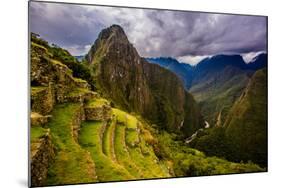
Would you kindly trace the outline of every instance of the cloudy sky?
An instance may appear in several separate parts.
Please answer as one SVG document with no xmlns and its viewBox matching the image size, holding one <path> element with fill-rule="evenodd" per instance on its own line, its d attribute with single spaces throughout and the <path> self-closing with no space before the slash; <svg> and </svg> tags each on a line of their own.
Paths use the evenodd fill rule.
<svg viewBox="0 0 281 188">
<path fill-rule="evenodd" d="M 145 9 L 113 8 L 109 7 L 66 4 L 62 4 L 35 2 L 30 2 L 30 30 L 41 35 L 41 37 L 66 49 L 73 55 L 82 55 L 86 54 L 102 29 L 108 27 L 113 24 L 118 24 L 123 27 L 130 41 L 137 49 L 141 56 L 146 57 L 170 56 L 186 63 L 195 64 L 203 58 L 218 54 L 241 54 L 246 61 L 248 61 L 259 53 L 266 51 L 267 40 L 266 21 L 265 17 L 242 16 L 218 14 L 211 14 L 194 12 L 172 11 L 161 11 Z"/>
</svg>

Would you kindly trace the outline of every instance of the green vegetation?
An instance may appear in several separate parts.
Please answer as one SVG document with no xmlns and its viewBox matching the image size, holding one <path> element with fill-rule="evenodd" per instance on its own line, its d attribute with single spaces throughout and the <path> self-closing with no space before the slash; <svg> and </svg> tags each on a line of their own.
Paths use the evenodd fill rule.
<svg viewBox="0 0 281 188">
<path fill-rule="evenodd" d="M 55 45 L 51 46 L 37 35 L 32 33 L 32 54 L 33 65 L 31 94 L 33 98 L 38 94 L 45 96 L 35 106 L 32 100 L 32 113 L 39 113 L 45 122 L 31 128 L 31 143 L 35 143 L 47 133 L 49 135 L 46 141 L 50 149 L 49 155 L 40 155 L 46 150 L 42 148 L 37 157 L 37 171 L 47 172 L 44 178 L 40 173 L 35 174 L 37 185 L 52 185 L 100 182 L 168 177 L 209 175 L 248 172 L 257 172 L 267 170 L 251 162 L 252 161 L 266 167 L 266 123 L 267 116 L 266 103 L 265 71 L 257 73 L 252 79 L 245 92 L 236 103 L 227 117 L 224 126 L 205 130 L 199 132 L 196 139 L 188 146 L 184 142 L 184 138 L 204 126 L 200 110 L 192 96 L 184 90 L 177 77 L 168 71 L 143 62 L 143 67 L 138 65 L 142 61 L 128 42 L 128 48 L 126 52 L 131 52 L 137 57 L 131 58 L 118 59 L 119 55 L 108 58 L 106 52 L 111 44 L 102 42 L 97 50 L 94 45 L 90 51 L 95 51 L 93 65 L 89 66 L 84 62 L 79 62 L 67 51 Z M 232 103 L 229 96 L 243 88 L 239 86 L 227 87 L 235 84 L 239 79 L 235 77 L 222 86 L 221 94 L 211 97 L 210 103 L 220 101 L 222 105 Z M 224 106 L 222 110 L 218 107 L 223 116 L 229 106 Z M 97 75 L 100 80 L 99 86 L 95 85 Z M 90 91 L 99 88 L 98 93 Z M 40 144 L 33 144 L 38 150 Z M 127 41 L 122 41 L 122 47 Z M 118 65 L 119 61 L 126 63 Z M 88 83 L 93 87 L 88 89 Z M 86 121 L 94 119 L 101 121 Z M 45 163 L 42 158 L 48 158 Z M 200 151 L 189 147 L 198 148 Z M 50 73 L 54 69 L 55 74 Z M 46 164 L 42 167 L 41 162 Z"/>
<path fill-rule="evenodd" d="M 38 126 L 34 127 L 31 127 L 30 130 L 30 139 L 31 143 L 33 143 L 37 141 L 41 138 L 46 134 L 48 130 Z"/>
<path fill-rule="evenodd" d="M 249 80 L 249 76 L 245 73 L 241 72 L 241 73 L 234 76 L 225 80 L 222 78 L 218 81 L 213 80 L 203 81 L 199 84 L 193 86 L 190 91 L 198 102 L 201 107 L 202 113 L 206 119 L 211 125 L 216 125 L 218 116 L 221 112 L 221 122 L 224 122 L 228 113 L 233 105 L 236 99 L 240 96 L 243 91 Z"/>
<path fill-rule="evenodd" d="M 126 127 L 124 124 L 118 123 L 117 123 L 116 127 L 114 143 L 115 151 L 118 162 L 122 164 L 135 178 L 142 178 L 142 175 L 140 169 L 135 165 L 134 161 L 135 160 L 131 158 L 128 151 L 127 146 L 125 142 L 126 130 L 125 132 Z"/>
<path fill-rule="evenodd" d="M 229 160 L 233 158 L 232 157 L 233 153 L 231 153 L 230 148 L 231 146 L 225 134 L 225 128 L 223 127 L 216 127 L 208 129 L 207 129 L 197 135 L 197 139 L 196 137 L 190 144 L 190 146 L 195 148 L 206 153 L 209 156 L 215 156 L 225 158 Z M 239 162 L 241 161 L 237 161 L 235 162 Z"/>
<path fill-rule="evenodd" d="M 102 98 L 96 98 L 94 99 L 89 101 L 87 104 L 88 107 L 100 107 L 104 105 L 109 105 L 109 103 L 106 99 Z"/>
<path fill-rule="evenodd" d="M 251 79 L 247 87 L 230 111 L 223 126 L 219 128 L 215 128 L 205 131 L 194 140 L 190 145 L 204 152 L 208 155 L 213 156 L 223 157 L 231 161 L 237 162 L 244 161 L 251 161 L 265 167 L 267 166 L 267 88 L 266 90 L 267 79 L 266 68 L 255 73 Z"/>
<path fill-rule="evenodd" d="M 114 119 L 109 123 L 108 123 L 105 131 L 104 134 L 102 142 L 103 144 L 103 153 L 108 156 L 111 160 L 116 161 L 115 151 L 114 146 L 115 130 L 116 126 L 116 120 Z"/>
<path fill-rule="evenodd" d="M 74 89 L 66 95 L 70 97 L 81 95 L 83 95 L 89 92 L 89 90 L 88 89 L 80 88 L 76 88 Z"/>
<path fill-rule="evenodd" d="M 99 181 L 103 182 L 106 181 L 116 181 L 134 179 L 134 178 L 124 167 L 113 161 L 103 153 L 102 147 L 102 143 L 101 132 L 104 126 L 103 122 L 96 122 L 92 121 L 94 122 L 85 122 L 82 124 L 82 128 L 80 133 L 79 142 L 84 149 L 88 150 L 91 154 L 91 156 L 95 163 L 95 167 L 96 171 Z"/>
<path fill-rule="evenodd" d="M 231 144 L 231 150 L 233 154 L 232 160 L 236 160 L 239 159 L 245 161 L 250 160 L 254 162 L 263 166 L 267 166 L 267 69 L 263 69 L 256 72 L 251 79 L 245 91 L 240 98 L 235 104 L 231 110 L 227 118 L 224 126 L 226 127 L 226 136 Z"/>
<path fill-rule="evenodd" d="M 40 92 L 46 89 L 47 89 L 47 87 L 41 86 L 32 86 L 31 89 L 31 94 L 32 96 L 35 95 Z"/>
<path fill-rule="evenodd" d="M 48 42 L 42 39 L 38 34 L 32 33 L 31 36 L 32 45 L 35 45 L 40 47 L 46 51 L 52 59 L 53 63 L 61 63 L 65 65 L 73 71 L 73 76 L 87 81 L 93 89 L 95 88 L 94 83 L 93 77 L 92 73 L 86 63 L 87 62 L 80 62 L 74 57 L 66 50 L 54 44 L 53 43 L 51 47 Z"/>
<path fill-rule="evenodd" d="M 138 174 L 139 178 L 150 178 L 169 177 L 170 175 L 167 169 L 166 165 L 159 161 L 157 157 L 155 156 L 153 148 L 149 143 L 147 134 L 148 131 L 144 129 L 135 117 L 123 111 L 114 108 L 113 113 L 117 120 L 115 139 L 115 149 L 118 160 L 122 160 L 122 163 L 130 169 L 134 174 Z M 120 156 L 118 159 L 118 155 Z M 119 151 L 119 153 L 116 152 Z"/>
<path fill-rule="evenodd" d="M 175 137 L 166 132 L 161 132 L 158 136 L 159 143 L 156 147 L 156 151 L 158 151 L 157 155 L 161 158 L 165 158 L 171 160 L 173 164 L 173 168 L 176 176 L 198 176 L 205 175 L 226 174 L 248 172 L 253 172 L 264 171 L 266 170 L 259 167 L 259 166 L 250 162 L 246 164 L 242 163 L 235 163 L 227 161 L 223 159 L 220 159 L 216 157 L 207 157 L 201 152 L 197 150 L 188 147 L 181 141 L 175 141 L 173 137 Z"/>
<path fill-rule="evenodd" d="M 95 180 L 94 164 L 88 152 L 82 149 L 76 141 L 72 134 L 72 128 L 75 114 L 79 112 L 80 108 L 79 104 L 70 104 L 65 104 L 57 105 L 54 109 L 52 113 L 52 120 L 48 123 L 47 127 L 51 129 L 52 140 L 55 145 L 56 149 L 56 156 L 54 161 L 51 165 L 48 170 L 47 184 L 50 185 L 66 184 L 83 183 L 96 181 Z"/>
<path fill-rule="evenodd" d="M 41 38 L 40 39 L 40 35 L 35 33 L 31 33 L 31 41 L 37 44 L 38 45 L 42 46 L 46 48 L 49 48 L 49 43 L 48 42 Z"/>
</svg>

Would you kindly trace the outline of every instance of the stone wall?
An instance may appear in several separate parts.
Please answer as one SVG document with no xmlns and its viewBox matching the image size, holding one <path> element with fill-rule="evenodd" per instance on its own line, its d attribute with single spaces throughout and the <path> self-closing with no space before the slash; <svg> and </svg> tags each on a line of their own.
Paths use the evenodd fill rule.
<svg viewBox="0 0 281 188">
<path fill-rule="evenodd" d="M 111 119 L 112 114 L 111 107 L 107 105 L 101 105 L 103 106 L 91 107 L 87 107 L 86 105 L 85 110 L 85 114 L 86 120 L 104 121 L 106 121 L 110 119 Z"/>
<path fill-rule="evenodd" d="M 72 136 L 77 143 L 78 143 L 78 137 L 81 124 L 81 122 L 85 120 L 85 115 L 83 106 L 81 103 L 81 107 L 77 110 L 72 118 L 72 127 L 71 125 L 72 133 L 71 131 L 72 135 Z"/>
<path fill-rule="evenodd" d="M 40 186 L 44 185 L 45 180 L 46 180 L 48 169 L 50 163 L 53 159 L 55 154 L 54 153 L 54 147 L 51 141 L 51 138 L 49 130 L 42 138 L 40 138 L 38 142 L 32 143 L 31 148 L 31 185 L 34 186 Z"/>
<path fill-rule="evenodd" d="M 32 112 L 36 112 L 43 115 L 47 115 L 50 111 L 51 112 L 55 103 L 54 92 L 53 86 L 50 82 L 49 86 L 44 88 L 45 87 L 37 88 L 37 89 L 33 87 L 31 93 L 31 108 Z"/>
</svg>

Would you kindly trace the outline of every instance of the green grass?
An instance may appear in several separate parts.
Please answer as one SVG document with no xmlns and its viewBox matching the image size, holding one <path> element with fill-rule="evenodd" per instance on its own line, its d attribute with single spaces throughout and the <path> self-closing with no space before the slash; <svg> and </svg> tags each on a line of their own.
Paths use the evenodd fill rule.
<svg viewBox="0 0 281 188">
<path fill-rule="evenodd" d="M 160 153 L 157 154 L 171 161 L 172 161 L 174 171 L 176 176 L 198 176 L 207 175 L 230 174 L 234 173 L 257 172 L 261 172 L 266 170 L 261 168 L 257 165 L 250 162 L 248 163 L 236 163 L 230 162 L 226 160 L 215 157 L 208 157 L 203 153 L 197 150 L 190 148 L 180 141 L 174 141 L 172 135 L 168 133 L 163 131 L 158 134 L 158 139 L 159 143 L 158 145 Z"/>
<path fill-rule="evenodd" d="M 79 109 L 80 108 L 79 104 L 63 104 L 57 105 L 54 109 L 52 113 L 52 119 L 47 125 L 51 131 L 52 139 L 55 145 L 57 153 L 54 162 L 49 166 L 47 181 L 47 185 L 70 184 L 81 183 L 94 182 L 96 181 L 94 169 L 94 164 L 91 158 L 89 153 L 80 147 L 75 141 L 72 135 L 72 128 L 73 118 Z"/>
<path fill-rule="evenodd" d="M 218 115 L 221 111 L 221 116 L 223 123 L 227 114 L 237 98 L 238 98 L 247 84 L 249 79 L 246 73 L 240 73 L 242 74 L 235 75 L 227 80 L 222 80 L 221 82 L 217 83 L 213 80 L 195 85 L 190 89 L 190 91 L 198 102 L 200 104 L 202 113 L 206 119 L 211 125 L 211 126 L 215 125 Z"/>
<path fill-rule="evenodd" d="M 139 170 L 141 173 L 141 177 L 146 178 L 150 178 L 169 177 L 169 175 L 166 171 L 166 167 L 163 164 L 159 163 L 157 158 L 154 153 L 153 148 L 146 143 L 144 138 L 146 136 L 137 131 L 143 127 L 138 127 L 139 122 L 138 122 L 137 118 L 119 109 L 113 108 L 113 113 L 117 119 L 116 132 L 115 136 L 116 136 L 115 146 L 116 156 L 119 151 L 119 158 L 124 160 L 124 163 L 128 161 L 133 160 L 134 164 L 139 168 L 138 171 L 134 172 L 136 174 Z M 128 166 L 131 168 L 130 164 L 124 164 Z M 140 135 L 144 136 L 141 139 L 140 136 Z M 128 147 L 125 146 L 128 145 Z M 141 131 L 144 132 L 146 131 Z"/>
<path fill-rule="evenodd" d="M 31 127 L 30 130 L 30 135 L 31 143 L 38 141 L 39 139 L 47 133 L 47 129 L 42 128 L 42 127 L 37 126 L 35 127 Z"/>
<path fill-rule="evenodd" d="M 100 107 L 104 105 L 109 105 L 109 103 L 106 99 L 102 98 L 96 98 L 98 99 L 94 99 L 90 101 L 87 103 L 87 107 Z"/>
<path fill-rule="evenodd" d="M 75 97 L 73 96 L 83 95 L 89 92 L 90 92 L 90 90 L 83 88 L 76 88 L 74 89 L 70 92 L 67 94 L 67 96 L 72 97 L 72 96 Z"/>
<path fill-rule="evenodd" d="M 55 65 L 59 65 L 63 67 L 68 68 L 66 65 L 59 61 L 54 59 L 49 59 L 51 63 L 53 63 Z"/>
<path fill-rule="evenodd" d="M 128 171 L 138 179 L 141 178 L 143 178 L 143 175 L 141 171 L 138 166 L 134 163 L 135 159 L 130 157 L 126 144 L 125 140 L 125 136 L 126 132 L 125 130 L 126 128 L 124 124 L 117 123 L 115 131 L 115 138 L 114 143 L 115 151 L 118 162 L 124 166 Z"/>
<path fill-rule="evenodd" d="M 89 121 L 82 124 L 82 128 L 80 133 L 79 142 L 83 148 L 89 151 L 90 151 L 92 158 L 95 162 L 96 171 L 98 178 L 98 180 L 103 182 L 108 181 L 115 181 L 126 180 L 135 179 L 135 177 L 130 174 L 124 167 L 113 161 L 107 156 L 103 153 L 102 146 L 102 138 L 99 137 L 104 126 L 102 122 Z"/>
<path fill-rule="evenodd" d="M 166 172 L 164 168 L 161 167 L 161 164 L 157 164 L 156 161 L 156 156 L 155 156 L 153 151 L 152 148 L 149 148 L 144 144 L 143 148 L 141 150 L 141 147 L 131 148 L 129 146 L 128 150 L 131 157 L 134 161 L 135 164 L 139 167 L 143 174 L 143 177 L 148 178 L 157 178 L 164 177 L 162 178 L 169 177 L 171 176 Z M 145 148 L 145 152 L 144 154 L 144 150 Z"/>
<path fill-rule="evenodd" d="M 34 42 L 31 42 L 31 47 L 36 47 L 41 49 L 45 51 L 46 53 L 48 51 L 47 48 Z"/>
<path fill-rule="evenodd" d="M 121 123 L 126 125 L 126 142 L 128 145 L 129 146 L 135 146 L 139 141 L 139 135 L 137 131 L 138 126 L 137 128 L 138 123 L 137 119 L 133 116 L 121 110 L 114 108 L 112 109 L 113 113 L 117 119 L 117 121 Z"/>
<path fill-rule="evenodd" d="M 116 161 L 115 153 L 114 148 L 114 141 L 115 133 L 116 121 L 114 118 L 107 126 L 104 133 L 103 138 L 103 153 L 108 156 L 111 160 Z"/>
<path fill-rule="evenodd" d="M 32 86 L 31 89 L 31 94 L 32 96 L 35 95 L 40 92 L 46 89 L 47 89 L 47 87 L 41 86 Z"/>
</svg>

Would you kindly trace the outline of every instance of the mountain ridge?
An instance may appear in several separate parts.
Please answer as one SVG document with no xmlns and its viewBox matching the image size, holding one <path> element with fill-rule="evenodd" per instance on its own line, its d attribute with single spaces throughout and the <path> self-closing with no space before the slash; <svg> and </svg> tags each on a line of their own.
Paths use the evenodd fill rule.
<svg viewBox="0 0 281 188">
<path fill-rule="evenodd" d="M 218 55 L 206 58 L 202 60 L 195 66 L 190 67 L 188 64 L 188 71 L 185 71 L 184 64 L 179 63 L 176 59 L 170 58 L 148 58 L 149 63 L 158 64 L 163 67 L 172 71 L 185 83 L 185 89 L 192 93 L 195 99 L 199 104 L 202 110 L 202 114 L 206 117 L 207 120 L 212 126 L 220 124 L 219 122 L 223 122 L 230 108 L 246 86 L 250 78 L 256 70 L 260 69 L 267 66 L 267 53 L 262 53 L 253 58 L 252 62 L 246 64 L 241 55 Z M 173 67 L 169 66 L 171 64 L 175 65 Z"/>
<path fill-rule="evenodd" d="M 196 131 L 200 127 L 204 126 L 203 119 L 197 106 L 192 96 L 186 93 L 180 79 L 173 73 L 159 66 L 148 63 L 145 59 L 140 57 L 137 51 L 129 41 L 123 29 L 119 25 L 114 25 L 106 29 L 102 30 L 98 38 L 86 56 L 90 67 L 97 72 L 97 84 L 106 96 L 112 99 L 115 104 L 120 106 L 125 109 L 139 113 L 151 121 L 170 131 L 180 132 L 181 127 L 192 127 L 189 129 L 185 128 L 184 134 L 189 135 Z M 192 114 L 186 115 L 184 111 L 188 111 Z M 191 105 L 186 105 L 187 101 Z"/>
</svg>

